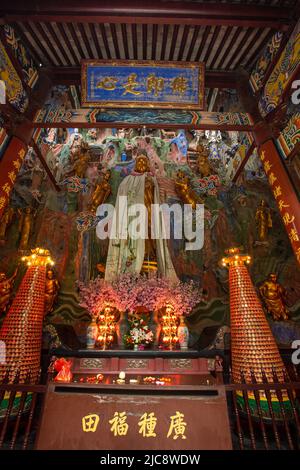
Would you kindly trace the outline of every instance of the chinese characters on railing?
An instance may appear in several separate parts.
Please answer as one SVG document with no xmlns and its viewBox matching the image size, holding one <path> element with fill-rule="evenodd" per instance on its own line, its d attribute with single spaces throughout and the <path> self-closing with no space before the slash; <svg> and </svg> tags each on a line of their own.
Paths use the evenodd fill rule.
<svg viewBox="0 0 300 470">
<path fill-rule="evenodd" d="M 83 432 L 96 432 L 101 425 L 104 431 L 108 425 L 110 431 L 114 437 L 126 436 L 129 430 L 129 425 L 127 422 L 127 413 L 124 411 L 120 412 L 116 411 L 112 417 L 108 422 L 100 422 L 100 418 L 98 414 L 90 414 L 82 417 L 82 428 Z M 157 437 L 156 431 L 159 426 L 158 420 L 154 412 L 145 412 L 137 421 L 135 429 L 143 438 Z M 174 414 L 169 417 L 169 428 L 166 437 L 174 440 L 178 439 L 187 439 L 186 432 L 187 422 L 186 424 L 184 414 L 177 410 Z"/>
</svg>

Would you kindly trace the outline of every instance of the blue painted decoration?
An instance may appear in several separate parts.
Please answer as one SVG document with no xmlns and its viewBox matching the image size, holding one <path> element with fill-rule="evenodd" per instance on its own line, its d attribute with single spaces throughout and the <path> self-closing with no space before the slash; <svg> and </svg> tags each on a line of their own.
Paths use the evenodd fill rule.
<svg viewBox="0 0 300 470">
<path fill-rule="evenodd" d="M 141 61 L 84 61 L 82 67 L 82 105 L 96 107 L 140 107 L 173 108 L 204 109 L 204 64 L 198 63 L 157 62 Z"/>
</svg>

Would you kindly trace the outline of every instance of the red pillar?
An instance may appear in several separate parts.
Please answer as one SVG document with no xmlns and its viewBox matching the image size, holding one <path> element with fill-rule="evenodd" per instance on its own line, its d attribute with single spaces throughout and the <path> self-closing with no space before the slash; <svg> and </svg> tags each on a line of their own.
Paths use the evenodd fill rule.
<svg viewBox="0 0 300 470">
<path fill-rule="evenodd" d="M 6 150 L 0 162 L 0 219 L 5 209 L 8 204 L 11 192 L 13 188 L 17 175 L 22 164 L 27 150 L 27 145 L 23 141 L 16 137 L 12 137 L 10 141 Z"/>
<path fill-rule="evenodd" d="M 280 156 L 274 143 L 272 140 L 267 140 L 259 146 L 258 152 L 261 159 L 273 193 L 286 230 L 290 240 L 291 245 L 295 254 L 298 263 L 300 263 L 300 205 L 296 194 Z"/>
</svg>

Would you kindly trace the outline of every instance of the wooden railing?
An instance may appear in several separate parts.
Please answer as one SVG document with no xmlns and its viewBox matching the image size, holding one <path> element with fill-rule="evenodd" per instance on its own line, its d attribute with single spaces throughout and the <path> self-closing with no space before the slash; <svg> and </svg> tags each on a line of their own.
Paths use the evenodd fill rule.
<svg viewBox="0 0 300 470">
<path fill-rule="evenodd" d="M 0 449 L 21 449 L 25 450 L 33 447 L 34 439 L 34 435 L 38 427 L 39 421 L 39 413 L 41 410 L 43 400 L 47 387 L 46 385 L 30 384 L 30 373 L 28 373 L 24 383 L 19 383 L 19 373 L 16 374 L 13 383 L 8 384 L 9 374 L 8 370 L 3 380 L 0 384 Z"/>
<path fill-rule="evenodd" d="M 244 371 L 240 371 L 241 383 L 237 384 L 232 383 L 225 385 L 227 393 L 228 408 L 231 421 L 233 446 L 241 450 L 248 449 L 263 449 L 267 450 L 280 449 L 300 449 L 300 416 L 299 412 L 300 394 L 300 379 L 295 367 L 293 373 L 288 376 L 285 370 L 283 371 L 285 383 L 279 382 L 275 369 L 272 370 L 272 381 L 268 380 L 265 370 L 261 370 L 263 382 L 258 383 L 252 369 L 250 372 L 252 383 L 246 383 Z M 242 399 L 243 407 L 238 401 L 238 397 Z M 262 405 L 262 398 L 265 403 L 264 408 Z M 249 404 L 252 398 L 252 406 Z M 277 410 L 274 410 L 275 403 Z"/>
</svg>

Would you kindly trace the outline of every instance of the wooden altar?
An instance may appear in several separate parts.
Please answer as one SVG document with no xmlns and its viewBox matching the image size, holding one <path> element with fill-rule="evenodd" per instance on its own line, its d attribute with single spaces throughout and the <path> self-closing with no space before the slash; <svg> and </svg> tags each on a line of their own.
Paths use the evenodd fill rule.
<svg viewBox="0 0 300 470">
<path fill-rule="evenodd" d="M 72 383 L 57 383 L 53 380 L 49 380 L 36 448 L 41 449 L 135 449 L 231 449 L 230 431 L 225 390 L 222 379 L 222 366 L 212 358 L 200 357 L 199 351 L 162 351 L 158 350 L 138 351 L 118 350 L 96 351 L 79 350 L 71 355 L 73 379 Z M 102 383 L 87 383 L 86 378 L 100 373 L 104 375 Z M 118 378 L 121 371 L 126 374 L 123 383 L 119 383 Z M 145 382 L 146 377 L 151 377 L 153 382 Z"/>
<path fill-rule="evenodd" d="M 141 351 L 126 350 L 122 349 L 100 350 L 83 350 L 74 351 L 62 354 L 66 357 L 69 355 L 73 362 L 72 371 L 74 375 L 82 376 L 101 373 L 106 374 L 119 374 L 120 370 L 130 375 L 143 374 L 171 374 L 188 375 L 192 374 L 200 376 L 203 383 L 210 383 L 219 384 L 223 383 L 222 378 L 222 365 L 212 357 L 204 357 L 200 355 L 199 351 L 190 349 L 186 351 L 175 350 L 171 351 L 167 350 L 152 349 Z M 210 373 L 214 367 L 214 376 Z M 58 351 L 58 356 L 62 355 Z"/>
</svg>

